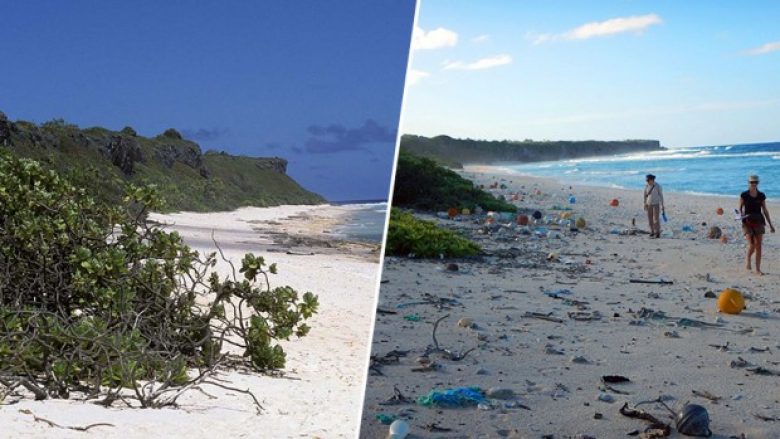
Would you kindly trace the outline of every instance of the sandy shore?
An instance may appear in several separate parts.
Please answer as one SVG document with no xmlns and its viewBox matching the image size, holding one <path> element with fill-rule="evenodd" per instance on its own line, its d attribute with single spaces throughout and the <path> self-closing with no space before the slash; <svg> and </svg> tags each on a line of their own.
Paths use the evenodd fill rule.
<svg viewBox="0 0 780 439">
<path fill-rule="evenodd" d="M 502 174 L 494 168 L 467 168 L 463 175 L 485 185 L 506 184 L 505 194 L 520 193 L 519 208 L 559 217 L 564 211 L 586 219 L 587 227 L 576 234 L 562 229 L 560 239 L 523 234 L 511 224 L 484 227 L 484 219 L 438 220 L 443 225 L 461 231 L 483 246 L 486 256 L 475 260 L 445 261 L 386 258 L 379 301 L 379 312 L 371 350 L 379 364 L 370 372 L 360 437 L 373 438 L 386 434 L 388 427 L 377 420 L 380 414 L 408 419 L 415 438 L 515 437 L 520 438 L 611 438 L 646 429 L 648 423 L 619 414 L 623 402 L 636 403 L 661 397 L 671 406 L 680 407 L 687 401 L 705 406 L 709 413 L 714 437 L 777 438 L 780 422 L 777 389 L 780 371 L 780 297 L 777 286 L 780 276 L 780 236 L 767 234 L 764 246 L 763 278 L 744 271 L 745 244 L 731 213 L 739 199 L 665 193 L 669 221 L 662 228 L 673 231 L 673 238 L 651 239 L 645 234 L 627 234 L 635 217 L 637 229 L 648 229 L 640 191 L 574 186 L 550 180 Z M 412 402 L 386 406 L 395 388 L 412 401 L 431 391 L 471 386 L 514 394 L 507 399 L 490 399 L 481 407 L 431 408 Z M 733 286 L 749 296 L 747 310 L 738 316 L 717 313 L 716 299 L 704 297 Z M 426 371 L 415 371 L 432 341 L 433 324 L 445 315 L 436 334 L 440 347 L 461 353 L 477 347 L 459 362 L 432 352 L 428 357 L 436 363 Z M 711 225 L 719 226 L 729 238 L 728 244 L 706 238 Z M 621 374 L 631 382 L 604 387 L 600 377 Z M 656 403 L 639 407 L 666 421 L 668 414 Z M 671 285 L 629 283 L 630 279 L 673 281 Z M 770 195 L 769 211 L 780 219 L 780 210 Z M 450 262 L 458 263 L 458 272 L 445 269 Z M 610 199 L 619 198 L 619 207 L 609 207 Z M 718 217 L 716 207 L 723 207 L 727 214 Z M 569 204 L 569 195 L 575 195 L 577 204 Z M 692 226 L 693 232 L 682 232 L 684 225 Z M 714 401 L 693 392 L 715 396 Z M 673 429 L 672 437 L 683 437 Z"/>
<path fill-rule="evenodd" d="M 172 225 L 193 248 L 206 252 L 214 251 L 212 235 L 230 260 L 237 264 L 246 251 L 264 255 L 268 263 L 278 263 L 279 274 L 271 278 L 272 286 L 289 285 L 301 292 L 310 291 L 319 295 L 320 311 L 311 321 L 312 331 L 307 337 L 283 343 L 287 356 L 286 376 L 277 378 L 242 372 L 223 373 L 219 376 L 235 388 L 253 390 L 266 410 L 258 416 L 249 396 L 214 387 L 204 386 L 206 393 L 190 392 L 180 399 L 181 408 L 154 410 L 103 408 L 87 402 L 52 400 L 38 402 L 26 400 L 0 407 L 0 437 L 48 437 L 81 438 L 89 437 L 130 438 L 207 437 L 255 438 L 260 437 L 353 438 L 356 432 L 364 381 L 378 270 L 377 245 L 365 245 L 332 238 L 329 233 L 347 211 L 339 206 L 281 206 L 273 208 L 246 208 L 235 211 L 204 214 L 184 213 L 169 215 L 153 215 L 152 220 Z M 34 415 L 64 426 L 84 426 L 94 423 L 112 423 L 114 427 L 95 427 L 86 432 L 57 428 L 35 420 Z M 221 262 L 217 269 L 224 273 L 230 268 Z"/>
</svg>

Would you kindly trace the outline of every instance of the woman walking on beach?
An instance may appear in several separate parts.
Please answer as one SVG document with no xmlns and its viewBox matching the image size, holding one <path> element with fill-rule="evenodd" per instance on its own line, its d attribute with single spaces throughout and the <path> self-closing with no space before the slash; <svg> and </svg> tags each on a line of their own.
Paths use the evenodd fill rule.
<svg viewBox="0 0 780 439">
<path fill-rule="evenodd" d="M 660 184 L 655 183 L 655 176 L 649 173 L 646 177 L 646 182 L 647 184 L 644 190 L 644 208 L 647 212 L 648 216 L 650 231 L 650 238 L 660 238 L 660 224 L 659 217 L 660 213 L 664 211 L 664 203 L 662 191 Z"/>
<path fill-rule="evenodd" d="M 746 262 L 746 270 L 751 271 L 751 257 L 755 252 L 755 272 L 759 275 L 763 275 L 761 269 L 762 245 L 763 235 L 765 232 L 765 224 L 769 224 L 770 230 L 773 234 L 775 230 L 771 222 L 770 216 L 765 202 L 766 198 L 765 194 L 758 190 L 759 179 L 757 175 L 751 175 L 748 180 L 749 185 L 749 189 L 740 194 L 740 199 L 739 210 L 742 220 L 742 225 L 743 233 L 748 243 Z"/>
</svg>

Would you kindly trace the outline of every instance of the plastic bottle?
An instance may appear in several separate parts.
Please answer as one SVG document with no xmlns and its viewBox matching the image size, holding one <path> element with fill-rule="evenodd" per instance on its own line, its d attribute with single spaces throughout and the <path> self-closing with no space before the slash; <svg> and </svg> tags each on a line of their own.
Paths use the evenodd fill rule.
<svg viewBox="0 0 780 439">
<path fill-rule="evenodd" d="M 388 439 L 405 439 L 409 433 L 410 428 L 408 423 L 403 420 L 398 419 L 393 421 L 389 428 L 389 432 Z"/>
</svg>

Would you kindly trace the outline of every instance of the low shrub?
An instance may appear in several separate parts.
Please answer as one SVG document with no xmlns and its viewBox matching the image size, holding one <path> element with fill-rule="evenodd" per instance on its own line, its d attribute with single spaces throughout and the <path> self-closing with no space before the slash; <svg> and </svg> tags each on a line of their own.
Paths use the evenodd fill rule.
<svg viewBox="0 0 780 439">
<path fill-rule="evenodd" d="M 37 398 L 66 397 L 74 390 L 104 394 L 110 404 L 124 387 L 131 387 L 142 406 L 157 406 L 175 403 L 176 396 L 165 398 L 174 389 L 194 382 L 231 358 L 226 348 L 231 344 L 243 351 L 240 361 L 258 370 L 277 369 L 285 366 L 285 352 L 276 341 L 305 336 L 310 331 L 305 321 L 318 311 L 318 297 L 308 292 L 302 295 L 289 286 L 271 288 L 269 277 L 277 272 L 276 264 L 268 265 L 262 257 L 246 254 L 237 275 L 222 277 L 212 269 L 217 263 L 217 253 L 202 255 L 186 246 L 178 233 L 166 231 L 145 221 L 147 211 L 160 207 L 155 187 L 128 187 L 124 203 L 111 206 L 97 202 L 82 189 L 31 159 L 21 159 L 0 151 L 0 383 L 11 389 L 23 385 L 34 392 Z M 188 375 L 189 368 L 200 369 L 196 379 Z M 157 386 L 141 385 L 147 381 L 156 382 Z"/>
<path fill-rule="evenodd" d="M 431 159 L 417 156 L 401 149 L 397 163 L 393 201 L 393 205 L 431 211 L 445 211 L 450 208 L 467 208 L 471 210 L 478 206 L 486 210 L 509 212 L 516 212 L 517 208 L 513 205 L 497 198 L 486 192 L 474 186 L 473 182 L 462 177 L 455 172 L 439 165 Z"/>
<path fill-rule="evenodd" d="M 403 256 L 413 255 L 420 258 L 447 257 L 454 258 L 478 255 L 481 250 L 478 245 L 452 231 L 440 228 L 432 222 L 418 219 L 411 214 L 394 208 L 391 212 L 386 243 L 386 254 L 390 255 Z"/>
</svg>

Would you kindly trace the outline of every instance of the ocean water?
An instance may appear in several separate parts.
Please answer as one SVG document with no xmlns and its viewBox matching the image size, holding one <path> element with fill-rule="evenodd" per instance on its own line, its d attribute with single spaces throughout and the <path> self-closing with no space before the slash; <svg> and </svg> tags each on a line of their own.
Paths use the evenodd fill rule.
<svg viewBox="0 0 780 439">
<path fill-rule="evenodd" d="M 383 237 L 387 207 L 387 202 L 367 202 L 369 203 L 347 204 L 341 204 L 348 212 L 344 222 L 333 230 L 334 233 L 342 236 L 346 239 L 353 240 L 376 243 L 381 243 Z"/>
<path fill-rule="evenodd" d="M 502 163 L 501 167 L 517 173 L 555 178 L 563 182 L 633 189 L 640 189 L 645 187 L 645 174 L 654 174 L 665 191 L 728 196 L 736 196 L 747 188 L 748 175 L 757 174 L 761 178 L 759 189 L 770 198 L 780 197 L 780 142 L 769 143 L 673 148 L 663 151 L 551 162 L 542 162 L 527 164 Z"/>
</svg>

